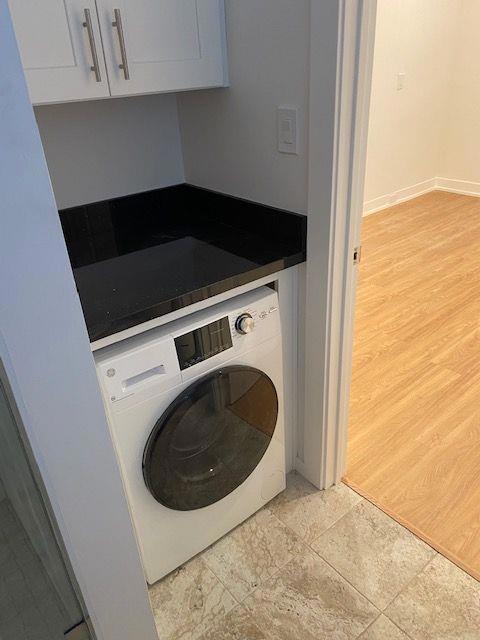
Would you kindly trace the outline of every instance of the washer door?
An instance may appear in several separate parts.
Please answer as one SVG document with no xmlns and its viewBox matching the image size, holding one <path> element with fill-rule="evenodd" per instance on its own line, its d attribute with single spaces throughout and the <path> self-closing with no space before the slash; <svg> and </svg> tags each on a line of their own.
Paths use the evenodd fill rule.
<svg viewBox="0 0 480 640">
<path fill-rule="evenodd" d="M 274 384 L 265 373 L 247 366 L 230 366 L 217 371 L 197 381 L 185 390 L 168 408 L 157 422 L 146 444 L 143 459 L 143 475 L 148 489 L 157 501 L 170 508 L 184 511 L 197 509 L 217 502 L 241 485 L 257 466 L 266 451 L 274 432 L 278 413 L 278 398 Z"/>
</svg>

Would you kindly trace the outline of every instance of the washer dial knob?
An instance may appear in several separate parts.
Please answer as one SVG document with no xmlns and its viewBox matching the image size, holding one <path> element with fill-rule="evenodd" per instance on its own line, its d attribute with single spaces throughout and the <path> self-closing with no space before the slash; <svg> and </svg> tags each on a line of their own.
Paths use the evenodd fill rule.
<svg viewBox="0 0 480 640">
<path fill-rule="evenodd" d="M 237 332 L 244 335 L 249 333 L 253 331 L 255 324 L 253 317 L 248 313 L 243 313 L 236 319 L 235 326 Z"/>
</svg>

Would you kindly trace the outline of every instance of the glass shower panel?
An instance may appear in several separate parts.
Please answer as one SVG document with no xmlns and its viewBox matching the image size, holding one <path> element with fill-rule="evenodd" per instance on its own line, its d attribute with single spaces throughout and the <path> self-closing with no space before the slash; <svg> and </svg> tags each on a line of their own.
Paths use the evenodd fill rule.
<svg viewBox="0 0 480 640">
<path fill-rule="evenodd" d="M 37 470 L 24 436 L 7 382 L 0 381 L 0 640 L 88 640 L 92 637 L 88 627 L 66 561 Z"/>
</svg>

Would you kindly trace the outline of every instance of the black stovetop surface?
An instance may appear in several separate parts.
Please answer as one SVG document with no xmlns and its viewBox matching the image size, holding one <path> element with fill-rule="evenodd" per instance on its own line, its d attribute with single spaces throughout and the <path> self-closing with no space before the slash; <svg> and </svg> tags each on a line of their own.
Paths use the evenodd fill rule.
<svg viewBox="0 0 480 640">
<path fill-rule="evenodd" d="M 306 217 L 211 191 L 184 184 L 92 204 L 61 210 L 60 217 L 91 342 L 279 271 L 304 261 L 306 253 Z"/>
</svg>

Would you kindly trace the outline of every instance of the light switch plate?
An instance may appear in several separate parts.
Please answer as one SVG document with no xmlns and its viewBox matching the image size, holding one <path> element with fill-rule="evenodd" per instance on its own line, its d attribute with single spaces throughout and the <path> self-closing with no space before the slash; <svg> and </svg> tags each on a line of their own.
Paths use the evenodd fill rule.
<svg viewBox="0 0 480 640">
<path fill-rule="evenodd" d="M 282 153 L 294 154 L 298 154 L 298 107 L 290 107 L 282 106 L 277 108 L 277 131 L 278 151 Z"/>
</svg>

